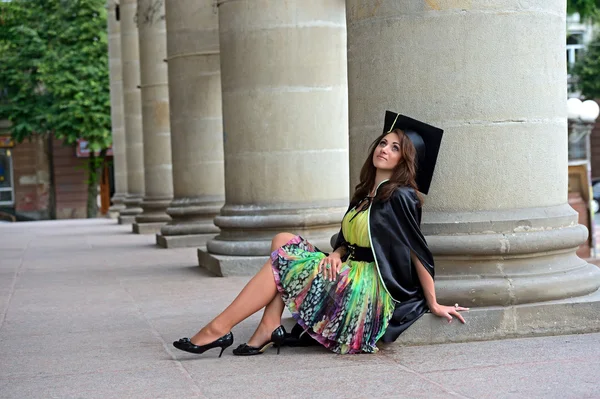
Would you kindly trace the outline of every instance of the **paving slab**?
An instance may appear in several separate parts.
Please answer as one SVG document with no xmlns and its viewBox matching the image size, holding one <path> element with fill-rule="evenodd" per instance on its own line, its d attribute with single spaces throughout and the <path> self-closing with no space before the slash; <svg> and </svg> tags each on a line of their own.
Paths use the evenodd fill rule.
<svg viewBox="0 0 600 399">
<path fill-rule="evenodd" d="M 196 398 L 205 398 L 197 384 L 187 376 L 175 365 L 163 365 L 159 367 L 152 367 L 136 370 L 116 370 L 108 372 L 79 372 L 50 377 L 20 378 L 0 378 L 0 398 L 54 398 L 58 399 L 77 398 L 101 399 L 112 398 L 146 399 L 151 398 L 177 399 Z"/>
<path fill-rule="evenodd" d="M 596 361 L 592 362 L 572 360 L 566 360 L 557 362 L 533 362 L 492 367 L 464 369 L 459 371 L 444 371 L 425 374 L 427 377 L 450 389 L 465 396 L 486 399 L 570 399 L 599 398 L 599 391 L 598 374 L 600 362 Z"/>
<path fill-rule="evenodd" d="M 83 316 L 74 315 L 70 312 L 57 312 L 50 315 L 39 312 L 29 312 L 23 315 L 16 316 L 11 312 L 10 305 L 0 333 L 4 337 L 10 338 L 18 345 L 19 339 L 28 340 L 38 335 L 51 333 L 57 335 L 68 333 L 80 333 L 94 331 L 105 331 L 106 333 L 126 329 L 146 328 L 147 324 L 144 319 L 139 318 L 133 310 L 126 311 L 101 309 Z"/>
<path fill-rule="evenodd" d="M 270 370 L 265 370 L 262 375 L 242 374 L 235 374 L 218 378 L 206 379 L 199 379 L 203 391 L 208 398 L 241 398 L 245 397 L 260 398 L 304 398 L 308 397 L 329 398 L 369 398 L 438 399 L 459 398 L 463 397 L 448 390 L 439 385 L 431 385 L 424 391 L 423 384 L 429 382 L 412 373 L 385 365 L 365 365 L 345 367 L 332 367 L 316 370 L 308 369 L 302 370 L 280 371 L 272 364 Z M 261 379 L 257 384 L 257 377 Z"/>
<path fill-rule="evenodd" d="M 3 250 L 1 254 L 2 258 L 0 261 L 0 270 L 7 268 L 13 268 L 15 262 L 19 264 L 25 250 L 26 249 L 15 249 L 7 248 Z"/>
<path fill-rule="evenodd" d="M 8 309 L 8 305 L 12 291 L 9 289 L 0 289 L 0 327 L 5 317 L 5 315 Z"/>
<path fill-rule="evenodd" d="M 444 371 L 448 370 L 459 371 L 464 369 L 483 368 L 526 363 L 560 362 L 567 361 L 592 361 L 600 360 L 600 333 L 575 335 L 542 337 L 480 342 L 410 347 L 404 347 L 391 344 L 383 346 L 383 353 L 409 368 L 419 372 Z"/>
<path fill-rule="evenodd" d="M 0 290 L 10 290 L 13 286 L 15 284 L 16 274 L 16 270 L 12 271 L 6 271 L 0 270 Z"/>
<path fill-rule="evenodd" d="M 172 358 L 165 353 L 162 343 L 149 330 L 137 329 L 138 330 L 114 331 L 109 334 L 104 332 L 68 333 L 60 335 L 45 335 L 23 338 L 23 345 L 12 345 L 6 341 L 0 341 L 0 368 L 2 372 L 2 378 L 19 378 L 46 377 L 75 374 L 83 370 L 88 370 L 97 372 L 124 371 L 138 370 L 142 365 L 147 368 L 159 369 L 165 367 L 171 367 L 173 363 Z"/>
<path fill-rule="evenodd" d="M 38 290 L 52 289 L 57 287 L 72 288 L 78 288 L 93 287 L 109 285 L 119 285 L 119 281 L 113 274 L 106 271 L 98 270 L 54 270 L 50 271 L 42 269 L 42 270 L 27 269 L 21 271 L 21 278 L 17 279 L 15 286 L 15 290 L 31 289 Z"/>
<path fill-rule="evenodd" d="M 172 347 L 172 341 L 191 335 L 229 304 L 248 280 L 247 276 L 215 277 L 197 266 L 197 248 L 162 249 L 156 246 L 153 236 L 131 234 L 131 226 L 118 225 L 116 220 L 88 220 L 0 224 L 0 327 L 0 398 L 299 398 L 599 398 L 600 352 L 600 333 L 422 346 L 380 345 L 380 352 L 373 355 L 336 355 L 321 347 L 299 348 L 283 347 L 279 356 L 273 348 L 258 357 L 234 357 L 231 350 L 251 337 L 261 315 L 254 315 L 234 328 L 235 344 L 218 359 L 218 349 L 199 356 L 182 352 Z M 466 315 L 471 331 L 483 330 L 474 311 Z M 295 323 L 286 310 L 283 323 L 289 329 Z"/>
</svg>

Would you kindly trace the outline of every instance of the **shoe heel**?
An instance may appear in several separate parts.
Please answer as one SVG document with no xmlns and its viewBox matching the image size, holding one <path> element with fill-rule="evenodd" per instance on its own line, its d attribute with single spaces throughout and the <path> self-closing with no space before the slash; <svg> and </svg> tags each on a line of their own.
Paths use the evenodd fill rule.
<svg viewBox="0 0 600 399">
<path fill-rule="evenodd" d="M 222 355 L 224 351 L 227 347 L 221 347 L 221 349 L 220 353 L 218 357 L 221 358 Z"/>
<path fill-rule="evenodd" d="M 280 352 L 280 349 L 283 344 L 285 340 L 285 335 L 286 335 L 284 327 L 280 325 L 272 334 L 271 339 L 273 341 L 274 345 L 277 349 L 277 353 L 279 356 Z"/>
</svg>

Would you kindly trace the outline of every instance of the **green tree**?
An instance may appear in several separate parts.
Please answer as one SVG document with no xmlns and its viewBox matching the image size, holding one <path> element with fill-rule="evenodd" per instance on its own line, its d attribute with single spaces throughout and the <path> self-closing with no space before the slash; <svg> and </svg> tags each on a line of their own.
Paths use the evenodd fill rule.
<svg viewBox="0 0 600 399">
<path fill-rule="evenodd" d="M 587 48 L 584 55 L 575 65 L 572 72 L 576 76 L 577 80 L 576 86 L 584 97 L 593 99 L 600 98 L 600 35 L 596 35 Z"/>
<path fill-rule="evenodd" d="M 19 142 L 36 134 L 54 136 L 71 145 L 81 138 L 87 141 L 92 154 L 88 163 L 88 217 L 95 217 L 97 213 L 96 197 L 100 171 L 106 150 L 111 145 L 110 120 L 110 107 L 105 0 L 15 0 L 0 4 L 0 86 L 3 90 L 3 100 L 0 104 L 0 117 L 12 121 L 12 135 Z M 100 157 L 95 156 L 93 152 L 100 152 Z"/>
<path fill-rule="evenodd" d="M 599 12 L 600 8 L 600 0 L 567 0 L 567 14 L 579 13 L 582 19 L 589 19 L 593 20 L 598 21 L 600 14 Z"/>
</svg>

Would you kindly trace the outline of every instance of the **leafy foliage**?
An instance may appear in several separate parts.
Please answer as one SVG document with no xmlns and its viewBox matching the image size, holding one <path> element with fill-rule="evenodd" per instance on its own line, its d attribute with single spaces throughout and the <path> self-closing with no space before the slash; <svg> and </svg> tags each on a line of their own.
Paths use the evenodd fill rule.
<svg viewBox="0 0 600 399">
<path fill-rule="evenodd" d="M 0 118 L 7 118 L 13 122 L 13 134 L 19 141 L 34 133 L 51 132 L 71 145 L 79 138 L 88 140 L 90 149 L 98 151 L 111 145 L 110 122 L 110 108 L 105 0 L 15 0 L 0 3 L 0 58 L 2 65 L 0 72 L 0 85 L 4 90 L 3 100 L 0 106 Z"/>
<path fill-rule="evenodd" d="M 594 39 L 590 42 L 584 56 L 575 65 L 572 72 L 577 78 L 577 87 L 581 92 L 582 95 L 587 98 L 600 98 L 600 35 L 596 35 Z"/>
<path fill-rule="evenodd" d="M 34 132 L 45 132 L 49 130 L 47 118 L 52 102 L 51 95 L 43 88 L 42 77 L 39 70 L 48 46 L 45 35 L 44 18 L 36 19 L 34 13 L 23 4 L 17 1 L 13 2 L 0 3 L 0 59 L 2 66 L 0 70 L 0 87 L 2 91 L 2 101 L 0 101 L 0 118 L 13 121 L 12 132 L 14 137 L 20 142 Z"/>
<path fill-rule="evenodd" d="M 567 0 L 567 13 L 572 14 L 576 12 L 579 13 L 582 19 L 590 19 L 596 21 L 600 20 L 600 0 Z"/>
<path fill-rule="evenodd" d="M 34 134 L 46 134 L 51 132 L 67 144 L 73 144 L 80 138 L 88 141 L 88 147 L 93 151 L 100 151 L 111 146 L 111 132 L 107 34 L 105 0 L 13 0 L 9 2 L 0 2 L 0 106 L 0 118 L 12 121 L 12 136 L 20 142 Z M 96 186 L 98 179 L 96 160 L 90 159 L 88 184 Z"/>
</svg>

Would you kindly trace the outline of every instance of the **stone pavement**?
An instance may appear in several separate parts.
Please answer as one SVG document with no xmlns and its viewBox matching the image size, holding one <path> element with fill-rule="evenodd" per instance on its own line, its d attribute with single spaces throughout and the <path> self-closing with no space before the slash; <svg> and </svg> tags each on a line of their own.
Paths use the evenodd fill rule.
<svg viewBox="0 0 600 399">
<path fill-rule="evenodd" d="M 178 351 L 171 346 L 172 341 L 192 334 L 230 301 L 246 281 L 246 277 L 215 278 L 198 268 L 195 248 L 161 250 L 154 245 L 154 235 L 143 236 L 131 234 L 131 226 L 121 226 L 110 220 L 74 220 L 68 221 L 0 224 L 0 398 L 354 398 L 600 398 L 600 334 L 577 335 L 414 347 L 388 345 L 375 355 L 338 356 L 320 348 L 284 348 L 278 357 L 274 349 L 261 356 L 242 358 L 233 356 L 229 348 L 219 360 L 216 349 L 198 357 Z M 258 319 L 257 315 L 235 327 L 236 346 L 249 338 Z M 287 313 L 285 327 L 293 324 Z"/>
</svg>

